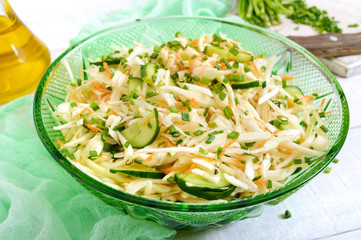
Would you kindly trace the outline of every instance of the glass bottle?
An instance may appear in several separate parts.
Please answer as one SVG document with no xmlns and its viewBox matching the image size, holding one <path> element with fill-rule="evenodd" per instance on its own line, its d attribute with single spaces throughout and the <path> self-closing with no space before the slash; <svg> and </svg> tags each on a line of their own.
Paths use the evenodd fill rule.
<svg viewBox="0 0 361 240">
<path fill-rule="evenodd" d="M 46 46 L 34 35 L 30 31 L 20 20 L 12 9 L 7 0 L 0 0 L 0 103 L 4 103 L 24 95 L 30 93 L 35 89 L 43 74 L 49 65 L 50 63 L 50 55 Z"/>
</svg>

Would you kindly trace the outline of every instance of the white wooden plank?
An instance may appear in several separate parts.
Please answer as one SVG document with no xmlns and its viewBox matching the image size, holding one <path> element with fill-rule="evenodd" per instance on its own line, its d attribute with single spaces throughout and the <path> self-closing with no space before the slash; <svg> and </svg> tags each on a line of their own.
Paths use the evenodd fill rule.
<svg viewBox="0 0 361 240">
<path fill-rule="evenodd" d="M 361 161 L 358 149 L 360 141 L 361 129 L 352 129 L 344 147 L 338 156 L 340 160 L 338 164 L 331 164 L 332 170 L 329 174 L 322 173 L 315 178 L 310 183 L 280 204 L 275 206 L 267 206 L 260 217 L 237 222 L 229 225 L 222 228 L 212 229 L 200 232 L 184 234 L 180 234 L 176 239 L 202 240 L 215 239 L 228 239 L 232 240 L 241 239 L 265 239 L 269 240 L 288 239 L 314 239 L 350 231 L 361 228 L 361 184 L 359 184 L 361 179 Z M 293 216 L 289 219 L 281 219 L 280 216 L 286 209 L 290 210 Z"/>
</svg>

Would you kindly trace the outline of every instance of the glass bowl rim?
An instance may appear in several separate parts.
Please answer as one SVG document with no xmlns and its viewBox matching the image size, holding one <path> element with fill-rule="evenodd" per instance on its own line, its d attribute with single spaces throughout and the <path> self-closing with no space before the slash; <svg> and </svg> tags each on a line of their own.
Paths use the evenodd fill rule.
<svg viewBox="0 0 361 240">
<path fill-rule="evenodd" d="M 124 23 L 101 30 L 87 37 L 65 51 L 51 64 L 44 74 L 38 85 L 34 98 L 33 111 L 34 122 L 39 136 L 45 147 L 56 161 L 68 172 L 79 181 L 87 186 L 113 198 L 147 207 L 156 208 L 173 211 L 190 212 L 208 212 L 230 210 L 241 208 L 247 208 L 256 206 L 260 204 L 266 203 L 291 193 L 307 183 L 327 167 L 327 166 L 335 157 L 341 149 L 345 141 L 349 127 L 349 111 L 346 99 L 341 86 L 331 72 L 316 57 L 301 46 L 289 39 L 271 31 L 257 26 L 246 23 L 241 23 L 214 17 L 169 16 L 161 18 L 148 18 L 145 20 L 130 22 Z M 79 47 L 96 38 L 106 34 L 123 28 L 155 22 L 169 21 L 172 20 L 195 20 L 208 21 L 228 24 L 254 31 L 277 40 L 292 48 L 304 56 L 316 66 L 332 83 L 337 91 L 342 107 L 342 124 L 341 129 L 348 129 L 341 133 L 337 139 L 337 144 L 322 158 L 329 157 L 329 160 L 325 163 L 316 171 L 311 171 L 304 175 L 305 180 L 296 184 L 291 182 L 282 187 L 270 192 L 251 197 L 224 202 L 198 203 L 193 203 L 173 202 L 151 199 L 127 193 L 113 188 L 91 177 L 79 169 L 73 166 L 59 151 L 54 144 L 49 144 L 51 141 L 47 133 L 45 136 L 42 132 L 46 133 L 41 114 L 36 114 L 37 110 L 41 112 L 41 99 L 43 95 L 43 90 L 47 84 L 47 80 L 56 66 L 61 60 L 65 56 L 74 49 Z M 316 163 L 310 170 L 317 165 Z"/>
</svg>

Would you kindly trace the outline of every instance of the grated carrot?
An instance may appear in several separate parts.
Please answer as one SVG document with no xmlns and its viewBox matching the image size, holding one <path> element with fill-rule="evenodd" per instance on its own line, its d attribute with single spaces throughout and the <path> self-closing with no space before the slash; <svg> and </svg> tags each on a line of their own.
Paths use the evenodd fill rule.
<svg viewBox="0 0 361 240">
<path fill-rule="evenodd" d="M 142 97 L 144 101 L 145 100 L 146 100 L 145 96 L 142 94 L 138 93 L 138 95 Z"/>
<path fill-rule="evenodd" d="M 193 39 L 192 42 L 193 45 L 198 45 L 199 41 L 199 39 Z"/>
<path fill-rule="evenodd" d="M 244 75 L 240 73 L 228 73 L 230 74 L 226 74 L 225 77 L 227 77 L 231 75 Z"/>
<path fill-rule="evenodd" d="M 228 148 L 239 139 L 237 138 L 231 141 L 227 144 L 225 146 L 222 151 L 221 150 L 219 161 L 220 159 L 220 166 L 222 163 L 222 159 L 225 152 L 227 148 Z"/>
<path fill-rule="evenodd" d="M 253 182 L 256 183 L 256 184 L 261 186 L 266 187 L 266 186 L 265 182 L 261 179 L 259 179 Z"/>
<path fill-rule="evenodd" d="M 188 170 L 191 166 L 189 164 L 188 166 L 178 167 L 172 167 L 166 168 L 162 170 L 165 174 L 169 174 L 171 172 L 180 172 Z"/>
<path fill-rule="evenodd" d="M 291 76 L 284 76 L 283 78 L 282 76 L 282 80 L 291 80 L 295 78 Z"/>
<path fill-rule="evenodd" d="M 235 167 L 242 168 L 240 169 L 245 170 L 245 166 L 240 163 L 237 159 L 232 159 L 232 163 L 236 165 Z"/>
<path fill-rule="evenodd" d="M 151 161 L 155 154 L 156 153 L 152 153 L 152 154 L 148 156 L 145 160 L 147 162 Z"/>
<path fill-rule="evenodd" d="M 58 144 L 59 144 L 61 148 L 65 148 L 65 147 L 64 143 L 60 140 L 56 140 Z"/>
<path fill-rule="evenodd" d="M 103 130 L 99 128 L 93 126 L 89 124 L 83 124 L 91 130 L 97 132 L 103 132 Z"/>
<path fill-rule="evenodd" d="M 234 154 L 240 157 L 247 158 L 251 158 L 251 156 L 249 156 L 241 154 L 236 153 Z"/>
<path fill-rule="evenodd" d="M 111 73 L 108 67 L 108 64 L 105 62 L 103 62 L 103 65 L 106 71 L 106 73 L 109 79 L 111 79 Z"/>
<path fill-rule="evenodd" d="M 254 62 L 250 62 L 250 63 L 252 66 L 254 70 L 254 72 L 256 76 L 256 78 L 260 78 L 260 74 L 255 63 Z"/>
<path fill-rule="evenodd" d="M 320 105 L 322 108 L 325 102 L 325 98 L 323 98 L 321 103 Z"/>
<path fill-rule="evenodd" d="M 92 113 L 90 109 L 88 108 L 84 108 L 80 113 L 76 115 L 76 116 L 86 113 L 84 112 L 88 112 L 90 115 Z"/>
<path fill-rule="evenodd" d="M 190 167 L 187 171 L 190 172 L 198 166 L 194 163 L 192 163 L 192 165 Z"/>
<path fill-rule="evenodd" d="M 282 151 L 283 149 L 285 153 L 289 155 L 293 154 L 292 153 L 292 149 L 289 148 L 284 146 L 279 145 L 278 148 L 282 149 Z"/>
<path fill-rule="evenodd" d="M 73 159 L 73 161 L 78 163 L 85 167 L 85 165 L 81 162 L 75 159 Z"/>
<path fill-rule="evenodd" d="M 265 144 L 266 142 L 270 140 L 270 138 L 268 139 L 266 139 L 260 142 L 256 147 L 259 148 Z"/>
<path fill-rule="evenodd" d="M 260 126 L 264 129 L 266 129 L 266 125 L 259 119 L 258 120 L 255 116 L 254 119 L 254 121 L 255 119 L 259 126 Z"/>
</svg>

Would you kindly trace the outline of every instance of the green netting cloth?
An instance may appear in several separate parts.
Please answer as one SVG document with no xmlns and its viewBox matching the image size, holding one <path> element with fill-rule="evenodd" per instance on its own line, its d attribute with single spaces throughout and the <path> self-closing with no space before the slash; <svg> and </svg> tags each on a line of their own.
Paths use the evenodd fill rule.
<svg viewBox="0 0 361 240">
<path fill-rule="evenodd" d="M 55 162 L 43 146 L 35 130 L 32 118 L 32 110 L 33 96 L 29 95 L 8 104 L 0 108 L 0 239 L 50 239 L 54 240 L 79 239 L 172 239 L 176 232 L 149 221 L 133 219 L 122 212 L 106 204 L 88 192 Z"/>
<path fill-rule="evenodd" d="M 54 240 L 79 239 L 172 239 L 176 232 L 152 222 L 143 220 L 135 220 L 98 199 L 87 191 L 57 164 L 46 150 L 38 137 L 33 123 L 32 112 L 32 106 L 33 96 L 29 95 L 12 102 L 0 108 L 0 239 L 50 239 Z M 131 9 L 117 10 L 85 26 L 78 36 L 72 40 L 72 44 L 102 29 L 116 25 L 136 18 L 157 17 L 172 15 L 205 16 L 224 17 L 233 6 L 234 0 L 186 0 L 182 1 L 174 0 L 140 0 L 134 2 Z"/>
</svg>

